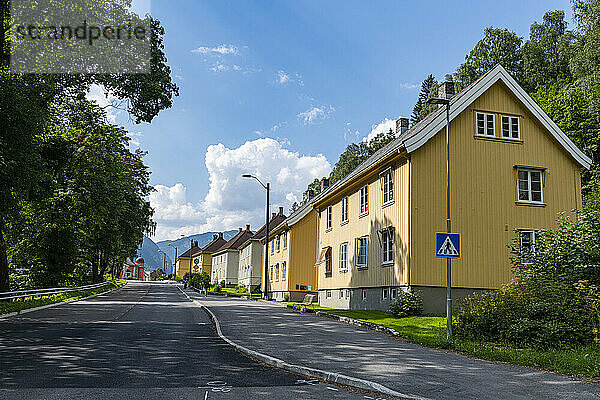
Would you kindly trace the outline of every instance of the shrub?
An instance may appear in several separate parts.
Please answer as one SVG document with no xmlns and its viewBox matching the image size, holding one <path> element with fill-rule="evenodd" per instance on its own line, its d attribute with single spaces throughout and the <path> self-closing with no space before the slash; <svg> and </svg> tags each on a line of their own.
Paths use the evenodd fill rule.
<svg viewBox="0 0 600 400">
<path fill-rule="evenodd" d="M 225 287 L 226 285 L 226 284 L 225 280 L 221 280 L 220 285 L 221 287 Z"/>
<path fill-rule="evenodd" d="M 418 316 L 422 314 L 423 310 L 423 302 L 422 293 L 418 291 L 409 291 L 405 292 L 401 292 L 399 296 L 390 306 L 388 312 L 398 317 Z"/>
<path fill-rule="evenodd" d="M 215 287 L 214 291 L 217 292 L 221 292 L 222 290 L 222 286 L 218 284 Z"/>
<path fill-rule="evenodd" d="M 598 307 L 600 303 L 599 289 L 582 280 L 575 285 L 533 276 L 521 277 L 497 291 L 471 296 L 465 300 L 457 314 L 456 334 L 465 339 L 470 340 L 499 343 L 512 346 L 538 348 L 571 348 L 582 345 L 598 342 Z"/>
</svg>

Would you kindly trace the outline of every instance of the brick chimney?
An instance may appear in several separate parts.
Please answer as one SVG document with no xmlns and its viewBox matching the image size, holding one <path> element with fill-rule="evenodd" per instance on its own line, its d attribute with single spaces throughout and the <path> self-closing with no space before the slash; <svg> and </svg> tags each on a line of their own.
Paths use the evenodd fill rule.
<svg viewBox="0 0 600 400">
<path fill-rule="evenodd" d="M 238 233 L 241 233 L 242 232 L 242 228 L 240 226 L 238 229 Z"/>
<path fill-rule="evenodd" d="M 272 213 L 272 219 L 276 217 L 277 214 L 276 213 Z"/>
<path fill-rule="evenodd" d="M 284 215 L 284 207 L 279 207 L 279 215 L 282 216 Z"/>
<path fill-rule="evenodd" d="M 198 241 L 194 241 L 194 247 L 198 247 Z"/>
<path fill-rule="evenodd" d="M 401 117 L 397 120 L 396 121 L 396 136 L 398 136 L 402 134 L 408 130 L 409 126 L 409 120 L 410 119 Z"/>
<path fill-rule="evenodd" d="M 217 239 L 218 239 L 219 235 L 218 237 L 218 234 L 213 234 L 213 241 Z"/>
<path fill-rule="evenodd" d="M 223 239 L 223 232 L 219 232 L 218 234 L 218 238 Z"/>
<path fill-rule="evenodd" d="M 247 224 L 246 227 L 246 231 L 250 231 L 250 224 Z"/>
<path fill-rule="evenodd" d="M 440 98 L 449 99 L 453 97 L 455 95 L 454 82 L 444 82 L 439 86 L 438 93 L 438 97 Z"/>
<path fill-rule="evenodd" d="M 321 181 L 321 192 L 328 188 L 329 184 L 329 182 L 328 178 L 323 178 Z"/>
</svg>

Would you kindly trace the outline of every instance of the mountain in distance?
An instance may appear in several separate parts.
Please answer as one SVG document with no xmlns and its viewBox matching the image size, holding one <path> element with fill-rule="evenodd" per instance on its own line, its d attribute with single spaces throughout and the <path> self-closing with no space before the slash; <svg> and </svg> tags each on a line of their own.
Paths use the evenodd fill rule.
<svg viewBox="0 0 600 400">
<path fill-rule="evenodd" d="M 141 256 L 144 260 L 145 270 L 152 271 L 160 267 L 163 268 L 163 255 L 159 247 L 153 240 L 148 237 L 144 235 L 142 244 L 141 249 L 138 249 L 137 256 Z M 167 256 L 166 260 L 168 268 L 173 264 L 172 260 Z"/>
<path fill-rule="evenodd" d="M 190 248 L 190 239 L 194 241 L 198 241 L 198 246 L 203 247 L 213 240 L 213 235 L 219 232 L 206 232 L 204 233 L 196 234 L 185 237 L 182 237 L 176 240 L 166 240 L 157 242 L 156 244 L 159 249 L 167 254 L 168 260 L 175 260 L 175 246 L 177 249 L 177 255 L 179 256 Z M 223 238 L 227 241 L 237 234 L 238 230 L 223 231 Z M 169 264 L 169 265 L 173 265 L 173 261 Z"/>
</svg>

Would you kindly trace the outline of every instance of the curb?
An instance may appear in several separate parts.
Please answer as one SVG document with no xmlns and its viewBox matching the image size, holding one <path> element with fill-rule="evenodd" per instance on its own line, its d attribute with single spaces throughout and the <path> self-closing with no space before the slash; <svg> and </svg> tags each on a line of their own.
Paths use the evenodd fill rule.
<svg viewBox="0 0 600 400">
<path fill-rule="evenodd" d="M 122 285 L 112 289 L 108 291 L 88 296 L 76 299 L 67 300 L 67 301 L 53 303 L 41 306 L 30 308 L 25 309 L 9 313 L 0 315 L 0 320 L 23 314 L 29 313 L 35 311 L 58 306 L 91 298 L 107 294 L 120 289 L 127 285 L 127 281 Z"/>
<path fill-rule="evenodd" d="M 352 325 L 361 327 L 366 329 L 375 331 L 389 335 L 395 337 L 401 337 L 400 333 L 395 330 L 391 328 L 387 327 L 381 325 L 363 321 L 352 318 L 329 313 L 323 311 L 292 305 L 287 305 L 286 307 L 295 311 L 298 311 L 302 313 L 313 313 L 318 316 L 324 317 L 346 323 Z"/>
<path fill-rule="evenodd" d="M 349 376 L 342 374 L 288 363 L 280 359 L 249 349 L 232 341 L 223 334 L 221 328 L 220 323 L 214 313 L 207 307 L 198 301 L 191 298 L 182 289 L 178 287 L 181 292 L 191 301 L 203 309 L 209 316 L 214 325 L 218 335 L 222 339 L 237 350 L 266 364 L 289 371 L 328 382 L 339 384 L 401 398 L 419 400 L 427 400 L 425 398 L 418 396 L 404 394 L 393 390 L 378 383 Z"/>
</svg>

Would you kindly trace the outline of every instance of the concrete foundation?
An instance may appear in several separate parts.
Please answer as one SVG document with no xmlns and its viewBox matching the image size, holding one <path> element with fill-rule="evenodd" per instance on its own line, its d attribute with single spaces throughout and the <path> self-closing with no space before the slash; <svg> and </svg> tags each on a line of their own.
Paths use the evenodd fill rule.
<svg viewBox="0 0 600 400">
<path fill-rule="evenodd" d="M 299 291 L 274 291 L 267 293 L 268 297 L 276 301 L 285 301 L 298 302 L 302 302 L 307 294 L 312 294 L 317 295 L 317 292 Z M 287 295 L 287 300 L 285 299 Z M 316 304 L 316 298 L 315 301 Z"/>
<path fill-rule="evenodd" d="M 343 289 L 335 289 L 319 290 L 319 304 L 324 307 L 340 309 L 371 310 L 387 311 L 392 302 L 396 300 L 397 296 L 403 291 L 410 287 L 380 287 Z M 423 305 L 425 314 L 443 314 L 446 310 L 446 287 L 433 287 L 413 286 L 409 289 L 420 291 L 423 295 Z M 455 310 L 462 299 L 474 293 L 486 291 L 489 289 L 476 289 L 452 288 L 453 309 Z"/>
</svg>

